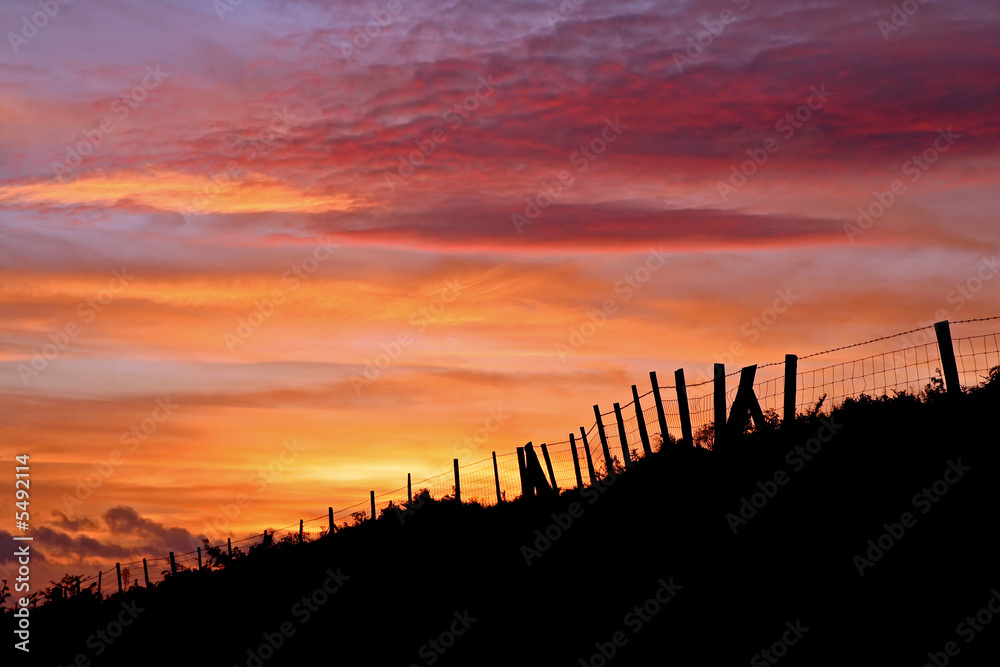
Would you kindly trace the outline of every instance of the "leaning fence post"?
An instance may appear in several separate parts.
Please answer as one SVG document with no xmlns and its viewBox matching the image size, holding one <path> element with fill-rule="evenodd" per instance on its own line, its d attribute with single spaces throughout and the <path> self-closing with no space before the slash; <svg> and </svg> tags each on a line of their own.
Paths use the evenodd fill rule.
<svg viewBox="0 0 1000 667">
<path fill-rule="evenodd" d="M 118 592 L 121 593 L 122 591 L 122 581 L 121 568 L 120 563 L 116 563 L 117 578 L 118 586 Z"/>
<path fill-rule="evenodd" d="M 668 435 L 668 428 L 664 409 L 655 370 L 649 373 L 659 423 L 661 434 L 661 447 L 667 443 Z"/>
<path fill-rule="evenodd" d="M 598 481 L 591 453 L 587 439 L 585 429 L 581 425 L 580 430 L 582 443 L 585 453 L 588 466 L 589 475 L 592 485 L 596 485 Z"/>
<path fill-rule="evenodd" d="M 521 494 L 522 498 L 527 498 L 533 494 L 529 492 L 526 470 L 526 464 L 524 447 L 517 447 L 516 450 L 517 454 L 519 475 L 521 484 Z"/>
<path fill-rule="evenodd" d="M 620 405 L 619 403 L 614 403 L 613 408 L 615 413 L 619 436 L 620 445 L 623 453 L 624 460 L 623 464 L 627 467 L 631 467 L 632 463 L 631 457 L 626 436 L 623 418 Z"/>
<path fill-rule="evenodd" d="M 370 498 L 371 518 L 373 521 L 376 517 L 375 514 L 376 510 L 375 501 L 375 494 L 374 490 L 370 490 Z"/>
<path fill-rule="evenodd" d="M 497 503 L 498 504 L 502 503 L 502 498 L 496 453 L 494 450 L 492 454 L 493 467 L 495 480 Z"/>
<path fill-rule="evenodd" d="M 606 476 L 610 476 L 615 474 L 607 439 L 600 411 L 598 404 L 593 406 L 603 453 L 605 460 Z"/>
<path fill-rule="evenodd" d="M 638 392 L 636 385 L 632 385 L 633 400 L 640 437 L 644 453 L 648 458 L 652 453 L 651 446 Z"/>
<path fill-rule="evenodd" d="M 934 324 L 945 379 L 946 392 L 951 395 L 957 395 L 961 393 L 961 389 L 953 343 L 950 331 L 950 324 L 948 319 Z"/>
<path fill-rule="evenodd" d="M 169 555 L 170 564 L 171 570 L 171 574 L 177 574 L 177 569 L 174 552 L 170 552 Z"/>
<path fill-rule="evenodd" d="M 569 435 L 574 466 L 574 471 L 577 483 L 577 489 L 583 489 L 583 484 L 581 470 L 575 438 L 575 434 L 571 432 Z"/>
<path fill-rule="evenodd" d="M 726 389 L 725 364 L 717 363 L 714 366 L 714 447 L 724 443 L 725 438 L 727 402 Z"/>
<path fill-rule="evenodd" d="M 675 373 L 675 381 L 682 432 L 682 438 L 687 446 L 693 446 L 694 444 L 686 384 L 683 369 L 678 369 Z"/>
<path fill-rule="evenodd" d="M 784 429 L 788 428 L 793 424 L 796 413 L 797 389 L 797 363 L 798 357 L 793 354 L 785 354 L 784 402 L 782 428 Z"/>
<path fill-rule="evenodd" d="M 148 571 L 147 559 L 143 557 L 143 566 L 145 585 L 146 588 L 150 588 L 151 586 L 149 578 Z"/>
<path fill-rule="evenodd" d="M 553 490 L 558 496 L 559 492 L 559 488 L 556 482 L 554 471 L 548 451 L 545 443 L 541 443 L 541 448 Z"/>
</svg>

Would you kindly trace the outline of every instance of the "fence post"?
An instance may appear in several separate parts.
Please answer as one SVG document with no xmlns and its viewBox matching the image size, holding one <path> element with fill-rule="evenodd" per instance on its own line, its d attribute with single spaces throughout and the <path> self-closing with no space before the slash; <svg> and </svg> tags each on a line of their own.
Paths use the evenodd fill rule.
<svg viewBox="0 0 1000 667">
<path fill-rule="evenodd" d="M 688 446 L 694 446 L 690 413 L 685 378 L 683 369 L 678 369 L 675 373 L 675 383 L 680 417 L 683 442 Z"/>
<path fill-rule="evenodd" d="M 529 493 L 532 497 L 536 496 L 548 496 L 552 490 L 548 480 L 545 475 L 531 442 L 527 442 L 525 448 L 526 475 L 528 482 Z"/>
<path fill-rule="evenodd" d="M 575 434 L 571 433 L 569 434 L 574 467 L 574 471 L 577 483 L 577 489 L 583 489 L 583 484 L 582 477 L 577 448 L 575 440 Z"/>
<path fill-rule="evenodd" d="M 198 567 L 199 571 L 202 570 L 202 556 L 201 549 L 200 545 L 197 549 L 198 563 Z"/>
<path fill-rule="evenodd" d="M 652 452 L 644 415 L 642 410 L 636 384 L 632 385 L 633 401 L 635 409 L 640 438 L 645 456 L 650 456 Z"/>
<path fill-rule="evenodd" d="M 412 474 L 408 473 L 407 478 L 407 493 L 408 503 L 412 503 L 413 498 L 412 497 L 412 484 L 411 475 Z"/>
<path fill-rule="evenodd" d="M 101 592 L 102 580 L 103 572 L 99 571 L 99 576 L 98 580 L 97 593 L 98 597 L 101 598 Z M 171 556 L 172 558 L 172 554 L 171 552 Z"/>
<path fill-rule="evenodd" d="M 797 389 L 797 363 L 798 357 L 793 354 L 785 354 L 784 402 L 782 428 L 785 429 L 791 426 L 794 422 L 796 411 Z"/>
<path fill-rule="evenodd" d="M 580 430 L 582 443 L 585 452 L 591 484 L 596 485 L 598 481 L 591 453 L 587 439 L 585 429 L 581 425 Z"/>
<path fill-rule="evenodd" d="M 957 395 L 961 393 L 961 387 L 957 368 L 957 364 L 950 329 L 950 324 L 948 319 L 934 324 L 943 370 L 946 390 L 949 395 Z"/>
<path fill-rule="evenodd" d="M 169 555 L 170 564 L 171 570 L 171 574 L 176 574 L 177 570 L 175 559 L 174 552 L 170 552 Z"/>
<path fill-rule="evenodd" d="M 334 513 L 331 505 L 328 509 L 328 523 L 329 525 L 328 530 L 328 534 L 333 534 L 335 530 L 334 525 Z"/>
<path fill-rule="evenodd" d="M 120 563 L 116 563 L 117 578 L 118 586 L 118 592 L 122 594 L 122 581 L 121 568 Z"/>
<path fill-rule="evenodd" d="M 524 447 L 517 447 L 516 450 L 518 462 L 519 475 L 521 484 L 521 496 L 525 498 L 529 497 L 529 490 L 527 481 L 525 456 Z"/>
<path fill-rule="evenodd" d="M 455 500 L 461 504 L 461 491 L 459 469 L 459 461 L 456 457 L 453 461 L 454 475 L 454 480 Z"/>
<path fill-rule="evenodd" d="M 632 463 L 631 456 L 628 445 L 621 408 L 619 403 L 614 403 L 613 407 L 615 414 L 619 437 L 620 444 L 623 454 L 624 459 L 623 463 L 626 468 L 631 467 Z"/>
<path fill-rule="evenodd" d="M 540 445 L 546 465 L 546 466 L 553 490 L 558 495 L 559 493 L 559 488 L 556 482 L 554 471 L 548 451 L 545 442 Z"/>
<path fill-rule="evenodd" d="M 232 542 L 231 538 L 227 538 L 227 549 L 228 555 L 231 560 L 232 557 Z"/>
<path fill-rule="evenodd" d="M 593 406 L 602 448 L 602 452 L 605 459 L 606 476 L 614 475 L 615 473 L 604 427 L 600 410 L 598 405 Z"/>
<path fill-rule="evenodd" d="M 298 538 L 300 544 L 303 540 L 303 528 L 304 520 L 300 519 L 300 522 Z"/>
<path fill-rule="evenodd" d="M 661 447 L 667 443 L 668 435 L 668 431 L 664 408 L 655 371 L 649 372 L 654 400 L 657 411 L 658 420 L 661 432 Z"/>
<path fill-rule="evenodd" d="M 762 428 L 764 423 L 763 414 L 753 387 L 757 365 L 753 365 L 742 368 L 737 393 L 731 410 L 727 427 L 727 439 L 734 441 L 742 435 L 748 412 L 757 430 Z"/>
<path fill-rule="evenodd" d="M 726 389 L 725 364 L 717 363 L 714 366 L 714 446 L 724 445 L 725 438 L 727 402 Z"/>
<path fill-rule="evenodd" d="M 151 586 L 149 578 L 148 571 L 147 559 L 143 557 L 143 565 L 145 585 L 146 588 L 150 588 Z"/>
<path fill-rule="evenodd" d="M 376 510 L 375 503 L 375 494 L 374 490 L 370 490 L 370 502 L 371 516 L 371 520 L 375 520 L 376 516 L 375 514 Z"/>
<path fill-rule="evenodd" d="M 502 496 L 499 477 L 497 460 L 495 451 L 493 451 L 492 454 L 493 467 L 495 480 L 497 503 L 499 505 L 502 501 Z"/>
</svg>

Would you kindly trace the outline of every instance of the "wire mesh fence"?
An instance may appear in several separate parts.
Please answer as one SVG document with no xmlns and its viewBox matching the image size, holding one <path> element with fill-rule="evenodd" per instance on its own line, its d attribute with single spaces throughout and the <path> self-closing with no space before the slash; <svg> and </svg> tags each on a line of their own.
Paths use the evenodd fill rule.
<svg viewBox="0 0 1000 667">
<path fill-rule="evenodd" d="M 816 409 L 822 398 L 822 412 L 850 398 L 899 392 L 920 393 L 942 377 L 943 356 L 936 342 L 921 343 L 819 366 L 820 358 L 834 353 L 875 344 L 932 328 L 925 327 L 800 357 L 796 375 L 795 411 L 799 414 Z M 570 431 L 573 440 L 558 440 L 545 445 L 552 468 L 552 481 L 560 490 L 578 487 L 578 476 L 585 486 L 591 483 L 591 465 L 596 477 L 604 477 L 613 467 L 624 465 L 627 457 L 643 457 L 640 418 L 654 451 L 670 437 L 677 439 L 682 428 L 681 403 L 675 385 L 658 386 L 667 433 L 663 433 L 652 389 L 639 396 L 638 416 L 634 400 L 620 405 L 623 429 L 619 429 L 615 410 L 600 413 L 610 461 L 606 455 L 596 420 L 587 430 Z M 458 475 L 462 501 L 490 506 L 521 496 L 521 473 L 515 452 L 504 453 L 493 456 L 460 466 Z M 1000 364 L 1000 332 L 951 339 L 961 386 L 972 387 L 982 384 Z M 763 411 L 780 414 L 784 404 L 785 381 L 782 361 L 759 365 L 762 377 L 755 379 L 754 392 Z M 715 380 L 686 385 L 692 433 L 697 434 L 713 425 Z M 126 563 L 121 563 L 124 585 L 145 585 L 146 570 L 151 584 L 161 582 L 172 567 L 170 558 L 158 557 Z M 434 499 L 455 498 L 457 490 L 453 469 L 410 484 L 414 496 L 425 491 Z M 332 512 L 335 530 L 373 519 L 371 498 Z M 266 539 L 264 533 L 231 541 L 232 548 L 244 553 L 267 540 L 298 539 L 300 522 L 273 530 Z M 374 496 L 375 518 L 387 510 L 404 507 L 409 499 L 407 486 Z M 330 513 L 301 521 L 303 540 L 316 539 L 330 532 Z M 102 596 L 118 590 L 116 566 L 100 573 L 81 578 L 82 588 L 101 580 Z M 732 410 L 737 392 L 739 370 L 726 374 L 726 415 Z M 174 554 L 174 563 L 179 570 L 199 568 L 198 550 Z M 954 325 L 1000 319 L 995 317 L 950 323 Z M 202 551 L 202 567 L 208 563 L 208 552 Z M 215 547 L 228 552 L 228 542 Z M 541 463 L 548 477 L 548 463 Z"/>
</svg>

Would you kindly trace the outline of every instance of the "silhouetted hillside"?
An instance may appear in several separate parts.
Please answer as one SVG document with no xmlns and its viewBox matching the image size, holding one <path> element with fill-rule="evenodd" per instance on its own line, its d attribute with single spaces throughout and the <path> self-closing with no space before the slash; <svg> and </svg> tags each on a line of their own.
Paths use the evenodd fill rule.
<svg viewBox="0 0 1000 667">
<path fill-rule="evenodd" d="M 849 400 L 828 415 L 803 415 L 785 429 L 749 434 L 723 451 L 679 447 L 670 442 L 625 473 L 592 488 L 564 492 L 559 498 L 518 500 L 492 508 L 421 499 L 417 509 L 385 512 L 379 519 L 305 544 L 286 542 L 258 548 L 231 561 L 216 552 L 212 571 L 182 572 L 150 590 L 134 589 L 100 603 L 88 593 L 55 600 L 32 612 L 32 655 L 39 665 L 70 664 L 81 652 L 95 665 L 526 665 L 932 665 L 928 652 L 961 665 L 993 665 L 1000 646 L 1000 621 L 984 624 L 989 601 L 1000 611 L 1000 575 L 995 543 L 1000 463 L 995 415 L 1000 407 L 1000 378 L 995 371 L 992 382 L 953 400 L 934 387 L 924 394 Z M 119 618 L 131 624 L 109 644 L 95 634 Z"/>
</svg>

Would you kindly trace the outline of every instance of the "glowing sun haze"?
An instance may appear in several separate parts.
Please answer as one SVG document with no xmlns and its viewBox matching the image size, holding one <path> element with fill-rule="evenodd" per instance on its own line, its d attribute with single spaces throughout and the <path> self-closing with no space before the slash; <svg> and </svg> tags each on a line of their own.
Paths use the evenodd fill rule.
<svg viewBox="0 0 1000 667">
<path fill-rule="evenodd" d="M 294 442 L 301 449 L 219 538 L 242 536 L 367 499 L 369 489 L 386 490 L 448 470 L 456 444 L 500 408 L 507 418 L 470 461 L 534 441 L 559 441 L 592 418 L 591 405 L 629 401 L 629 385 L 683 367 L 696 379 L 737 342 L 745 349 L 730 367 L 773 361 L 912 328 L 934 321 L 1000 314 L 998 280 L 965 297 L 955 293 L 999 248 L 997 209 L 1000 133 L 1000 6 L 987 0 L 918 3 L 903 23 L 890 2 L 565 0 L 500 2 L 267 0 L 72 1 L 32 32 L 35 1 L 10 0 L 0 10 L 4 39 L 0 54 L 0 375 L 2 456 L 32 455 L 36 538 L 56 578 L 66 571 L 89 573 L 114 561 L 181 550 L 239 493 L 254 493 L 253 477 Z M 69 508 L 63 498 L 118 449 L 124 459 L 88 498 Z M 618 307 L 581 347 L 570 338 L 610 298 Z M 747 325 L 783 294 L 791 305 L 766 330 Z M 13 514 L 13 493 L 0 499 L 5 518 Z"/>
</svg>

